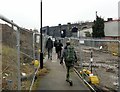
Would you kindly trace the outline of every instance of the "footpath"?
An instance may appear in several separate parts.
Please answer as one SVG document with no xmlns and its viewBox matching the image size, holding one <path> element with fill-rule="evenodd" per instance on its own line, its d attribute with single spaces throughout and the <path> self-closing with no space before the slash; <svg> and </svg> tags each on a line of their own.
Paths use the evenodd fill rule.
<svg viewBox="0 0 120 92">
<path fill-rule="evenodd" d="M 47 55 L 45 59 L 44 58 L 44 63 L 49 70 L 49 73 L 46 75 L 42 77 L 41 77 L 39 86 L 38 90 L 77 90 L 81 91 L 90 92 L 88 87 L 83 83 L 81 79 L 79 79 L 79 78 L 75 72 L 73 70 L 70 74 L 71 78 L 73 82 L 73 86 L 70 86 L 68 82 L 66 82 L 66 69 L 65 65 L 61 65 L 59 59 L 58 61 L 57 56 L 54 49 L 53 48 L 52 59 L 53 60 L 48 60 Z"/>
</svg>

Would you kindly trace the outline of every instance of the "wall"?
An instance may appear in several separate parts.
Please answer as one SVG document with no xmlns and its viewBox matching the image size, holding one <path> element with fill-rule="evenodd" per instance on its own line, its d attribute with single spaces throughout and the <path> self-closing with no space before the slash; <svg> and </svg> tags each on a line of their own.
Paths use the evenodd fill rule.
<svg viewBox="0 0 120 92">
<path fill-rule="evenodd" d="M 105 31 L 105 36 L 114 36 L 112 37 L 118 36 L 118 21 L 108 21 L 110 22 L 106 22 L 105 24 L 104 33 Z"/>
<path fill-rule="evenodd" d="M 60 37 L 61 36 L 60 32 L 60 28 L 62 30 L 66 30 L 66 35 L 67 37 L 71 37 L 71 32 L 69 31 L 71 31 L 73 27 L 77 27 L 79 31 L 80 30 L 84 27 L 87 26 L 88 28 L 92 27 L 93 23 L 94 22 L 88 22 L 84 23 L 76 23 L 72 24 L 70 23 L 61 25 L 60 23 L 58 26 L 54 26 L 50 27 L 49 26 L 43 27 L 44 30 L 45 28 L 47 32 L 45 33 L 49 33 L 47 34 L 55 37 Z M 77 37 L 77 33 L 73 33 L 72 36 Z"/>
</svg>

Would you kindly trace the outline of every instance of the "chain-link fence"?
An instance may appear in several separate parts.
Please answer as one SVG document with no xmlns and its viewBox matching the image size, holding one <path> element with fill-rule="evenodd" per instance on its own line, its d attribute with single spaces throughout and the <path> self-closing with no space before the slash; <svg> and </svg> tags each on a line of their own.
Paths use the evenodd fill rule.
<svg viewBox="0 0 120 92">
<path fill-rule="evenodd" d="M 119 41 L 117 40 L 101 39 L 86 39 L 70 38 L 64 38 L 64 40 L 62 39 L 64 41 L 61 41 L 65 44 L 68 39 L 70 40 L 72 45 L 73 45 L 76 50 L 77 55 L 78 59 L 79 67 L 80 71 L 81 69 L 85 69 L 90 71 L 94 74 L 92 75 L 98 76 L 100 82 L 99 85 L 102 88 L 110 90 L 108 91 L 113 91 L 118 90 L 118 61 L 119 51 L 118 53 L 119 49 Z"/>
<path fill-rule="evenodd" d="M 17 55 L 17 46 L 16 48 L 17 42 L 16 31 L 14 30 L 6 24 L 1 24 L 2 36 L 2 90 L 10 90 L 15 89 L 15 90 L 19 87 L 17 86 L 18 84 L 18 73 L 17 69 L 18 71 Z"/>
<path fill-rule="evenodd" d="M 119 41 L 117 40 L 111 40 L 99 39 L 101 40 L 97 39 L 91 39 L 89 40 L 84 40 L 84 44 L 81 45 L 82 61 L 84 62 L 82 62 L 84 67 L 86 67 L 90 69 L 91 65 L 92 66 L 92 70 L 93 74 L 97 75 L 98 76 L 100 81 L 100 85 L 106 88 L 113 90 L 117 90 L 118 86 L 118 47 Z M 92 57 L 91 56 L 91 51 L 92 53 Z M 92 59 L 91 61 L 91 57 Z"/>
<path fill-rule="evenodd" d="M 0 31 L 2 36 L 0 36 L 2 40 L 2 44 L 1 42 L 2 48 L 2 60 L 0 60 L 1 65 L 2 68 L 0 74 L 2 74 L 1 76 L 2 90 L 29 90 L 32 80 L 35 71 L 32 62 L 34 58 L 34 51 L 33 44 L 34 46 L 33 36 L 33 32 L 26 29 L 20 27 L 6 18 L 0 15 L 0 18 L 2 21 L 0 25 Z"/>
</svg>

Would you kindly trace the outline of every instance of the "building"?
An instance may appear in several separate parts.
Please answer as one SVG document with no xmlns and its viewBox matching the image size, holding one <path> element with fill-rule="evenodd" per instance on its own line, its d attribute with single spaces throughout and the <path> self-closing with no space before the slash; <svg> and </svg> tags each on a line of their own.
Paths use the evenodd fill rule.
<svg viewBox="0 0 120 92">
<path fill-rule="evenodd" d="M 78 37 L 84 37 L 82 38 L 87 37 L 93 36 L 92 35 L 92 27 L 88 28 L 86 28 L 82 30 L 81 29 L 78 33 Z M 89 34 L 89 36 L 86 35 Z"/>
<path fill-rule="evenodd" d="M 93 25 L 93 22 L 86 22 L 84 23 L 73 23 L 75 24 L 68 23 L 63 25 L 59 24 L 57 25 L 59 26 L 55 26 L 49 27 L 50 26 L 43 27 L 44 33 L 46 33 L 48 35 L 55 37 L 60 37 L 61 35 L 61 31 L 63 31 L 64 29 L 66 37 L 77 37 L 78 35 L 78 31 L 83 30 L 81 29 L 85 28 L 87 27 L 85 26 L 90 27 Z"/>
<path fill-rule="evenodd" d="M 112 18 L 108 18 L 108 22 L 107 20 L 104 24 L 104 26 L 105 38 L 110 39 L 115 39 L 120 38 L 120 35 L 118 30 L 120 29 L 120 20 L 119 19 L 117 20 L 112 20 Z M 84 27 L 83 29 L 78 32 L 78 37 L 90 37 L 88 36 L 87 35 L 87 34 L 91 34 L 92 37 L 92 27 Z"/>
<path fill-rule="evenodd" d="M 119 31 L 118 30 L 120 26 L 120 20 L 113 20 L 105 22 L 104 33 L 105 31 L 105 37 L 108 38 L 116 39 L 120 37 L 120 34 L 118 33 Z"/>
</svg>

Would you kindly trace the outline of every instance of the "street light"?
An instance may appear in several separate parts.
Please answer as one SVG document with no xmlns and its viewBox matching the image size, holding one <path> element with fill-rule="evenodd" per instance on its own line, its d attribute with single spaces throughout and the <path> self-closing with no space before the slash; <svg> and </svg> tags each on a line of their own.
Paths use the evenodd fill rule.
<svg viewBox="0 0 120 92">
<path fill-rule="evenodd" d="M 41 14 L 41 18 L 40 25 L 41 23 L 40 34 L 40 46 L 41 50 L 40 55 L 40 67 L 42 70 L 43 66 L 43 56 L 42 43 L 42 0 L 41 0 L 40 4 L 41 6 L 41 10 L 40 14 L 41 12 L 40 16 Z"/>
</svg>

